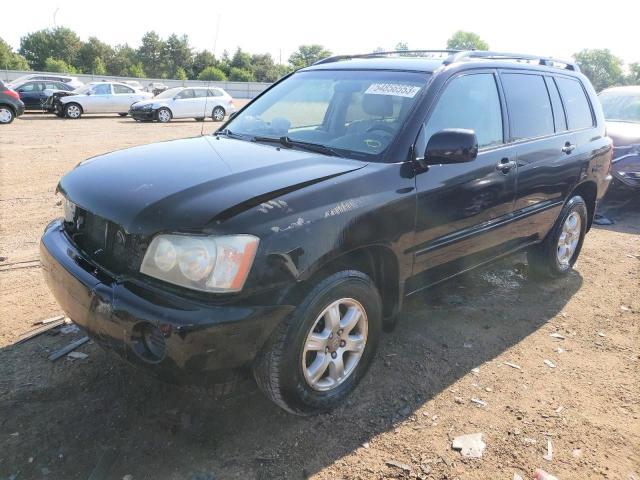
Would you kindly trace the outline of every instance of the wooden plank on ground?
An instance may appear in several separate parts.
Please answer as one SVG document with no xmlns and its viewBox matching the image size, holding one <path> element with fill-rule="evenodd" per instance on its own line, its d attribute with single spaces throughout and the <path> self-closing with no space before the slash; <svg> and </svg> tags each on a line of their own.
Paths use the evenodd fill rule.
<svg viewBox="0 0 640 480">
<path fill-rule="evenodd" d="M 89 337 L 85 336 L 69 344 L 61 349 L 54 352 L 49 356 L 49 360 L 53 362 L 70 352 L 74 350 L 89 340 Z"/>
</svg>

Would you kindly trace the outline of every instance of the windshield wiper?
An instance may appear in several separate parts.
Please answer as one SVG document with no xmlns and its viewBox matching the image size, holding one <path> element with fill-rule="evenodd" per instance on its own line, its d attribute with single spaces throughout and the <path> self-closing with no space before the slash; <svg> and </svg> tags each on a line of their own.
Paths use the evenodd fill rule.
<svg viewBox="0 0 640 480">
<path fill-rule="evenodd" d="M 277 143 L 287 148 L 297 148 L 322 154 L 331 156 L 342 157 L 342 155 L 332 148 L 325 145 L 302 141 L 294 140 L 287 136 L 276 137 L 260 136 L 253 136 L 252 141 L 256 142 Z"/>
<path fill-rule="evenodd" d="M 227 128 L 223 130 L 217 131 L 213 134 L 215 135 L 219 135 L 226 136 L 230 138 L 243 139 L 247 139 L 247 136 L 239 134 L 233 132 Z"/>
</svg>

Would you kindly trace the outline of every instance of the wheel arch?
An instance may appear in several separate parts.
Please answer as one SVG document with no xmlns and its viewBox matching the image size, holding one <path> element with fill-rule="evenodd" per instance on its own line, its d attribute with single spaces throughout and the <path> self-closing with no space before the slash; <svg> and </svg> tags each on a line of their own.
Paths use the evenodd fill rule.
<svg viewBox="0 0 640 480">
<path fill-rule="evenodd" d="M 10 109 L 13 113 L 14 117 L 16 116 L 17 112 L 14 106 L 8 103 L 0 102 L 0 107 L 6 107 Z"/>
<path fill-rule="evenodd" d="M 598 190 L 596 182 L 592 180 L 587 180 L 577 185 L 576 185 L 567 198 L 567 201 L 577 195 L 581 196 L 586 203 L 588 216 L 587 231 L 591 229 L 595 213 L 597 198 L 597 192 Z"/>
</svg>

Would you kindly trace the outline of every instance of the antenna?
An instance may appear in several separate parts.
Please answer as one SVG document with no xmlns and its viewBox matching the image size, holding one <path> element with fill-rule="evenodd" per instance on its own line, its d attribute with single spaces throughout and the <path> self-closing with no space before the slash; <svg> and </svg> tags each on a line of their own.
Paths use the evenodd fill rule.
<svg viewBox="0 0 640 480">
<path fill-rule="evenodd" d="M 207 84 L 206 91 L 206 95 L 203 110 L 203 119 L 201 129 L 201 134 L 199 135 L 203 136 L 204 134 L 204 128 L 206 120 L 207 109 L 209 101 L 209 91 L 210 81 L 208 81 Z"/>
</svg>

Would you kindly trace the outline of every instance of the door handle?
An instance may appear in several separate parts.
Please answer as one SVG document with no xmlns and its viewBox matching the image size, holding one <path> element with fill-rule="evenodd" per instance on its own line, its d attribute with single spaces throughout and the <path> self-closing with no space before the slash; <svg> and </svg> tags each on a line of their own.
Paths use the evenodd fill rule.
<svg viewBox="0 0 640 480">
<path fill-rule="evenodd" d="M 570 142 L 566 142 L 564 147 L 561 149 L 563 153 L 569 154 L 572 153 L 575 148 L 576 148 L 575 145 L 571 144 Z"/>
<path fill-rule="evenodd" d="M 502 171 L 502 173 L 507 174 L 511 169 L 516 167 L 517 165 L 518 164 L 514 161 L 507 158 L 502 158 L 496 165 L 496 169 Z"/>
</svg>

